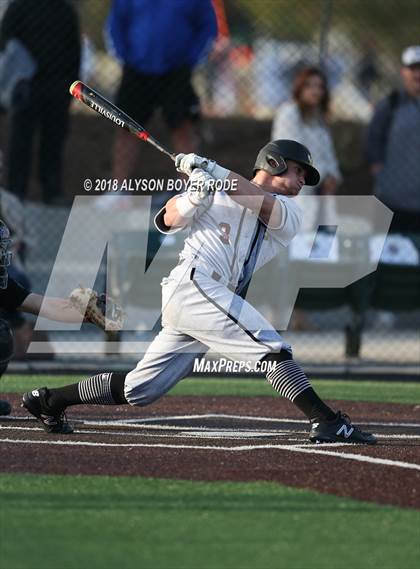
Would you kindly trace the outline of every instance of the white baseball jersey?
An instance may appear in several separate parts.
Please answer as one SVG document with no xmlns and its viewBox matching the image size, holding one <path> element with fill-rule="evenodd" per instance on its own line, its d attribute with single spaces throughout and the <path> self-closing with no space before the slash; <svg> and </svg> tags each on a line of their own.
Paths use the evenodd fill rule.
<svg viewBox="0 0 420 569">
<path fill-rule="evenodd" d="M 189 223 L 188 232 L 180 258 L 180 262 L 162 282 L 162 328 L 135 369 L 127 374 L 125 384 L 125 397 L 131 405 L 147 405 L 158 399 L 191 371 L 195 358 L 210 349 L 231 359 L 256 363 L 269 353 L 284 349 L 291 352 L 291 348 L 267 320 L 249 303 L 238 295 L 243 292 L 252 273 L 269 261 L 279 252 L 280 248 L 287 245 L 298 231 L 302 216 L 300 208 L 292 198 L 276 195 L 283 212 L 281 226 L 277 228 L 269 228 L 260 222 L 256 214 L 230 198 L 225 192 L 216 192 L 209 207 L 199 207 Z M 156 216 L 155 224 L 162 233 L 176 232 L 164 225 L 164 207 Z"/>
<path fill-rule="evenodd" d="M 180 260 L 186 260 L 210 274 L 214 270 L 231 284 L 242 286 L 244 277 L 250 278 L 254 272 L 271 260 L 279 251 L 281 247 L 287 246 L 299 230 L 302 219 L 302 211 L 293 199 L 282 195 L 273 195 L 280 202 L 282 213 L 282 222 L 279 228 L 268 228 L 261 222 L 253 211 L 242 206 L 228 196 L 223 190 L 215 193 L 211 206 L 206 208 L 199 207 L 190 222 L 188 235 L 185 240 L 184 248 L 180 254 Z M 167 229 L 163 221 L 164 207 L 155 218 L 156 227 L 163 233 L 173 233 L 181 229 Z"/>
</svg>

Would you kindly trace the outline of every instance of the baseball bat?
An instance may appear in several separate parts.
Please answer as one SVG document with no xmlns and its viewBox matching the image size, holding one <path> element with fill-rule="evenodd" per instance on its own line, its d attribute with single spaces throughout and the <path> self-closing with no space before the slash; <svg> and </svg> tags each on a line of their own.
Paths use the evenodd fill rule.
<svg viewBox="0 0 420 569">
<path fill-rule="evenodd" d="M 173 160 L 175 160 L 176 155 L 169 150 L 153 137 L 152 137 L 148 131 L 128 115 L 100 94 L 79 80 L 75 80 L 70 87 L 70 94 L 77 99 L 101 115 L 110 120 L 118 126 L 130 132 L 138 138 L 152 145 L 161 152 L 167 155 Z"/>
</svg>

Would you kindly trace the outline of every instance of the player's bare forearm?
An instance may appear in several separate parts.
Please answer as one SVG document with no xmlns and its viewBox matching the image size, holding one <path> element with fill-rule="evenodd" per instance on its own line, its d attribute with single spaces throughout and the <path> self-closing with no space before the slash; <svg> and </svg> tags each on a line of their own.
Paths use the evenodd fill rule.
<svg viewBox="0 0 420 569">
<path fill-rule="evenodd" d="M 280 227 L 282 220 L 282 213 L 280 205 L 272 194 L 264 190 L 259 186 L 234 172 L 231 171 L 227 179 L 231 182 L 231 187 L 236 189 L 226 191 L 230 198 L 245 207 L 253 211 L 266 226 L 270 227 Z"/>
<path fill-rule="evenodd" d="M 176 228 L 184 227 L 188 224 L 189 220 L 183 217 L 179 212 L 176 206 L 177 197 L 173 197 L 166 203 L 165 207 L 164 222 L 167 227 L 175 229 Z"/>
<path fill-rule="evenodd" d="M 43 317 L 51 320 L 67 322 L 81 322 L 81 314 L 69 303 L 68 299 L 48 297 L 44 297 L 34 293 L 30 293 L 19 308 L 20 311 L 42 316 Z"/>
</svg>

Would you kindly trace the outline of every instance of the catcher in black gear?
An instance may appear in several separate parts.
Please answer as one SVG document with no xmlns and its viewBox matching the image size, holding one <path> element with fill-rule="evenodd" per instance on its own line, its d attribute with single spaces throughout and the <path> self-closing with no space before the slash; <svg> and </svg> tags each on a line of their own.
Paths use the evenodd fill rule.
<svg viewBox="0 0 420 569">
<path fill-rule="evenodd" d="M 11 312 L 16 310 L 37 315 L 40 313 L 42 306 L 42 316 L 51 320 L 70 322 L 80 322 L 81 313 L 84 317 L 84 321 L 94 323 L 103 329 L 106 325 L 112 327 L 117 327 L 120 321 L 105 320 L 105 314 L 106 304 L 95 291 L 90 291 L 91 295 L 83 306 L 75 305 L 73 298 L 78 289 L 72 293 L 69 298 L 56 298 L 46 297 L 32 292 L 24 287 L 8 276 L 8 269 L 11 259 L 9 248 L 11 243 L 9 230 L 5 223 L 0 220 L 0 309 Z M 6 320 L 0 319 L 0 378 L 6 370 L 13 353 L 13 337 L 9 325 Z M 11 411 L 10 403 L 0 399 L 0 415 L 8 415 Z"/>
</svg>

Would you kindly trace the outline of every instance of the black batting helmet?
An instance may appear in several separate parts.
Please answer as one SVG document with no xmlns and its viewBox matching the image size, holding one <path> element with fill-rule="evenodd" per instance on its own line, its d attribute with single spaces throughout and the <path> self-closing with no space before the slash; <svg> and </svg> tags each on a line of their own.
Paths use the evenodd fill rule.
<svg viewBox="0 0 420 569">
<path fill-rule="evenodd" d="M 14 349 L 13 338 L 11 330 L 9 325 L 7 321 L 0 319 L 0 377 L 4 373 L 13 354 Z"/>
<path fill-rule="evenodd" d="M 292 160 L 300 164 L 304 168 L 306 173 L 305 178 L 305 184 L 313 186 L 318 184 L 320 180 L 320 176 L 318 170 L 313 166 L 313 162 L 311 154 L 307 147 L 293 140 L 284 139 L 272 141 L 267 144 L 259 151 L 254 167 L 253 174 L 255 175 L 256 171 L 263 170 L 273 176 L 280 175 L 287 171 L 286 159 Z"/>
</svg>

